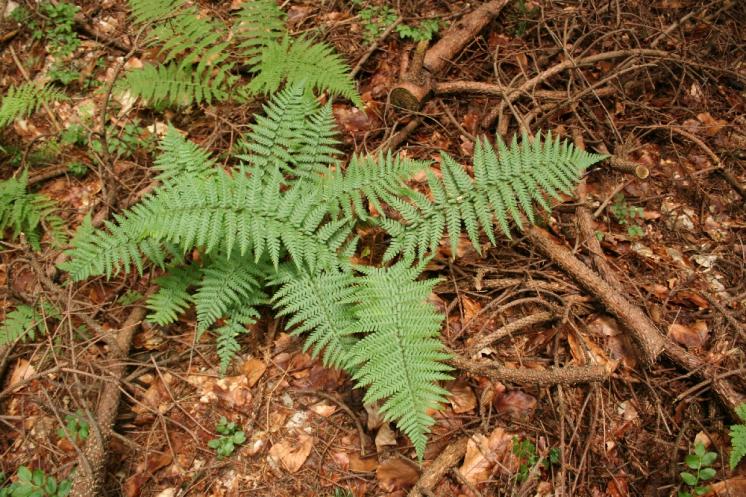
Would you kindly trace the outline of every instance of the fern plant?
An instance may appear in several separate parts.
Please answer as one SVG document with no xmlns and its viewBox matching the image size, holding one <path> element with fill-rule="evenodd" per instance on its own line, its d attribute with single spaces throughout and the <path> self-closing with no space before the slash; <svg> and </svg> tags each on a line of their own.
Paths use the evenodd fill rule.
<svg viewBox="0 0 746 497">
<path fill-rule="evenodd" d="M 362 107 L 362 102 L 348 73 L 347 65 L 328 45 L 300 37 L 291 37 L 284 26 L 285 14 L 273 0 L 251 0 L 244 2 L 232 26 L 201 16 L 197 7 L 182 0 L 129 0 L 134 20 L 145 28 L 150 28 L 147 44 L 158 47 L 162 62 L 128 72 L 117 84 L 117 91 L 127 92 L 147 100 L 152 104 L 187 105 L 227 100 L 232 94 L 242 98 L 274 93 L 283 83 L 294 84 L 305 80 L 307 88 L 345 97 Z M 253 76 L 248 83 L 239 83 L 238 66 L 245 66 Z"/>
<path fill-rule="evenodd" d="M 12 123 L 15 119 L 28 117 L 34 113 L 45 104 L 47 105 L 57 101 L 66 100 L 65 94 L 49 85 L 40 86 L 34 83 L 28 82 L 20 85 L 10 87 L 7 93 L 3 98 L 0 104 L 0 127 L 4 127 Z"/>
<path fill-rule="evenodd" d="M 257 307 L 269 303 L 297 334 L 307 335 L 305 348 L 329 366 L 344 368 L 366 392 L 367 401 L 382 401 L 382 412 L 409 437 L 421 458 L 432 421 L 429 411 L 441 405 L 447 393 L 437 384 L 448 377 L 445 352 L 437 337 L 443 317 L 426 301 L 436 281 L 422 278 L 424 264 L 447 232 L 453 245 L 463 228 L 479 250 L 481 231 L 494 243 L 493 226 L 498 225 L 510 237 L 511 222 L 520 227 L 535 220 L 534 204 L 549 208 L 549 199 L 570 190 L 584 168 L 604 157 L 581 152 L 549 135 L 494 148 L 482 139 L 475 148 L 474 179 L 452 158 L 442 153 L 442 179 L 435 176 L 426 163 L 387 155 L 353 157 L 345 169 L 339 161 L 329 107 L 320 105 L 301 88 L 290 86 L 271 99 L 245 139 L 233 169 L 217 167 L 209 154 L 171 130 L 165 137 L 157 164 L 162 184 L 148 197 L 97 232 L 86 221 L 73 239 L 64 268 L 76 281 L 100 274 L 110 277 L 134 267 L 142 273 L 148 260 L 160 267 L 173 266 L 157 281 L 163 288 L 150 299 L 151 321 L 166 325 L 191 305 L 196 306 L 198 335 L 210 330 L 216 337 L 222 371 L 240 347 L 239 338 L 259 315 Z M 390 236 L 385 265 L 364 267 L 351 264 L 357 245 L 355 229 L 358 224 L 382 227 Z M 433 199 L 405 184 L 416 171 L 425 169 Z M 184 255 L 197 249 L 200 263 L 184 261 Z"/>
<path fill-rule="evenodd" d="M 13 310 L 7 313 L 4 320 L 0 325 L 0 347 L 8 345 L 17 341 L 24 342 L 35 340 L 39 337 L 46 334 L 46 318 L 59 318 L 59 311 L 50 304 L 45 302 L 37 308 L 23 304 L 19 305 Z"/>
<path fill-rule="evenodd" d="M 730 427 L 731 449 L 730 457 L 729 461 L 731 469 L 735 469 L 739 463 L 746 455 L 746 403 L 744 403 L 739 405 L 736 412 L 743 424 L 735 424 Z"/>
<path fill-rule="evenodd" d="M 45 227 L 55 245 L 61 245 L 65 241 L 63 220 L 55 214 L 56 208 L 52 200 L 41 194 L 27 192 L 28 174 L 25 169 L 19 177 L 0 181 L 0 233 L 10 230 L 12 237 L 17 238 L 22 232 L 33 250 L 39 250 L 41 246 L 41 228 Z"/>
</svg>

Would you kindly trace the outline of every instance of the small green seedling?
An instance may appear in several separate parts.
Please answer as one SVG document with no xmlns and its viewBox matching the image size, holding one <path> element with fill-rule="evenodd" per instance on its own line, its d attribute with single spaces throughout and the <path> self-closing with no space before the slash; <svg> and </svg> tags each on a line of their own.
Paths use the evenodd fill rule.
<svg viewBox="0 0 746 497">
<path fill-rule="evenodd" d="M 89 425 L 90 424 L 83 419 L 84 415 L 82 411 L 78 410 L 75 415 L 66 415 L 65 420 L 66 426 L 57 430 L 58 436 L 62 439 L 67 438 L 74 443 L 79 443 L 88 439 L 90 431 Z"/>
<path fill-rule="evenodd" d="M 208 447 L 215 449 L 219 459 L 228 457 L 235 451 L 235 446 L 244 443 L 246 439 L 245 433 L 238 429 L 236 422 L 228 422 L 227 418 L 223 415 L 217 425 L 216 430 L 221 436 L 218 438 L 213 439 L 208 442 Z"/>
<path fill-rule="evenodd" d="M 737 407 L 736 412 L 744 424 L 735 424 L 730 427 L 731 449 L 729 464 L 731 469 L 734 469 L 746 455 L 746 402 Z"/>
<path fill-rule="evenodd" d="M 627 227 L 627 232 L 630 237 L 635 238 L 641 237 L 645 234 L 642 226 L 637 222 L 643 219 L 644 212 L 642 208 L 628 205 L 624 195 L 620 193 L 614 197 L 614 202 L 610 207 L 611 212 L 619 224 Z"/>
<path fill-rule="evenodd" d="M 679 491 L 678 497 L 689 497 L 700 496 L 706 493 L 709 489 L 707 485 L 702 486 L 701 483 L 711 480 L 716 474 L 716 470 L 711 467 L 717 458 L 716 452 L 708 452 L 702 443 L 695 444 L 694 452 L 686 456 L 685 463 L 691 471 L 680 472 L 681 478 L 684 484 L 691 487 L 690 491 Z"/>
<path fill-rule="evenodd" d="M 559 463 L 560 459 L 559 449 L 555 448 L 550 449 L 547 458 L 541 458 L 538 456 L 536 446 L 527 440 L 519 440 L 516 435 L 513 439 L 513 445 L 512 452 L 522 461 L 516 474 L 516 481 L 520 483 L 526 480 L 532 467 L 540 463 L 545 469 L 549 469 L 550 466 Z"/>
<path fill-rule="evenodd" d="M 16 480 L 8 486 L 0 488 L 0 497 L 67 497 L 70 492 L 72 484 L 71 480 L 63 480 L 58 483 L 54 477 L 46 475 L 44 471 L 40 469 L 31 470 L 25 466 L 21 466 L 16 473 Z M 0 478 L 0 486 L 4 480 Z"/>
<path fill-rule="evenodd" d="M 400 24 L 395 28 L 401 39 L 409 39 L 415 42 L 426 41 L 430 41 L 440 28 L 440 22 L 436 19 L 427 19 L 421 21 L 418 25 L 414 26 L 406 24 Z"/>
</svg>

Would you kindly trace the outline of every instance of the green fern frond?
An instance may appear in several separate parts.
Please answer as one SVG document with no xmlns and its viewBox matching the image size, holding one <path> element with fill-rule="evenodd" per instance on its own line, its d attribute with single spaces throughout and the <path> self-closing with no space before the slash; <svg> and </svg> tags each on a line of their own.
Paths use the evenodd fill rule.
<svg viewBox="0 0 746 497">
<path fill-rule="evenodd" d="M 420 257 L 436 248 L 443 234 L 447 230 L 454 254 L 463 227 L 476 249 L 480 251 L 479 228 L 483 229 L 491 242 L 495 243 L 493 224 L 495 219 L 504 234 L 510 238 L 509 221 L 522 228 L 524 214 L 531 224 L 535 219 L 534 205 L 538 204 L 548 210 L 547 196 L 558 198 L 560 192 L 570 194 L 586 168 L 606 157 L 576 149 L 570 142 L 553 139 L 549 132 L 545 137 L 538 135 L 531 141 L 525 134 L 520 146 L 515 138 L 509 148 L 501 141 L 496 145 L 499 153 L 483 138 L 476 142 L 474 161 L 474 179 L 470 178 L 463 168 L 444 152 L 441 164 L 442 178 L 438 178 L 430 171 L 428 181 L 433 198 L 432 202 L 420 195 L 414 195 L 412 203 L 394 200 L 391 205 L 398 210 L 404 222 L 404 228 L 392 220 L 383 220 L 382 224 L 394 238 L 384 258 L 390 260 L 400 253 L 407 257 Z"/>
<path fill-rule="evenodd" d="M 403 185 L 405 181 L 421 170 L 427 169 L 429 163 L 391 155 L 393 154 L 389 153 L 376 156 L 353 156 L 345 171 L 338 169 L 334 171 L 329 171 L 321 183 L 324 199 L 330 206 L 333 213 L 340 211 L 347 217 L 363 219 L 368 219 L 368 207 L 363 203 L 367 200 L 380 214 L 385 210 L 381 204 L 395 202 L 395 198 L 410 196 L 411 190 Z"/>
<path fill-rule="evenodd" d="M 277 316 L 292 316 L 286 325 L 287 329 L 294 327 L 293 335 L 308 334 L 304 344 L 304 352 L 310 349 L 314 357 L 322 356 L 324 365 L 344 369 L 348 366 L 348 352 L 356 341 L 352 335 L 354 331 L 352 327 L 354 323 L 353 306 L 356 302 L 356 291 L 355 280 L 351 272 L 338 270 L 321 272 L 311 272 L 290 266 L 283 266 L 271 284 L 281 286 L 272 297 L 273 308 L 278 309 Z"/>
<path fill-rule="evenodd" d="M 138 24 L 150 23 L 163 20 L 177 12 L 187 3 L 187 0 L 129 0 L 129 2 L 133 17 Z"/>
<path fill-rule="evenodd" d="M 729 462 L 732 471 L 746 455 L 746 403 L 741 403 L 736 409 L 736 413 L 741 419 L 743 423 L 730 426 L 731 450 Z"/>
<path fill-rule="evenodd" d="M 158 291 L 151 295 L 147 301 L 147 308 L 153 311 L 147 316 L 147 321 L 163 326 L 170 324 L 176 321 L 180 315 L 192 304 L 194 300 L 188 289 L 193 286 L 201 274 L 200 269 L 193 265 L 174 267 L 169 268 L 166 274 L 156 279 L 155 282 L 159 287 Z"/>
<path fill-rule="evenodd" d="M 198 324 L 197 330 L 199 335 L 221 318 L 227 315 L 231 310 L 252 307 L 266 303 L 269 297 L 261 291 L 268 269 L 266 265 L 254 262 L 253 257 L 239 257 L 235 256 L 229 259 L 220 256 L 210 259 L 202 270 L 203 275 L 194 297 L 197 314 Z"/>
<path fill-rule="evenodd" d="M 260 316 L 258 312 L 253 308 L 249 307 L 244 307 L 239 310 L 233 310 L 225 321 L 225 324 L 214 331 L 216 335 L 216 343 L 217 353 L 220 360 L 220 370 L 221 374 L 225 374 L 232 360 L 236 355 L 240 349 L 240 345 L 237 339 L 240 335 L 247 333 L 246 326 L 254 323 Z"/>
<path fill-rule="evenodd" d="M 210 19 L 200 17 L 199 12 L 196 6 L 191 6 L 168 18 L 154 27 L 152 33 L 153 40 L 160 44 L 160 53 L 163 57 L 165 63 L 178 60 L 180 68 L 186 69 L 199 62 L 196 71 L 202 73 L 210 67 L 219 68 L 221 72 L 226 72 L 232 67 L 232 63 L 226 61 L 229 55 L 227 42 L 222 41 L 226 35 L 224 26 Z"/>
<path fill-rule="evenodd" d="M 161 189 L 106 225 L 106 230 L 88 234 L 86 227 L 74 238 L 69 261 L 63 266 L 75 280 L 98 274 L 113 275 L 133 264 L 142 272 L 142 254 L 157 262 L 163 261 L 161 243 L 172 243 L 185 252 L 195 247 L 203 247 L 207 253 L 219 249 L 229 257 L 236 250 L 245 255 L 250 249 L 257 261 L 267 253 L 275 266 L 279 265 L 282 248 L 286 250 L 296 264 L 319 269 L 340 266 L 354 249 L 355 239 L 350 237 L 352 227 L 347 219 L 324 221 L 326 208 L 319 200 L 319 194 L 313 189 L 298 184 L 282 192 L 282 177 L 254 175 L 249 178 L 241 174 L 231 176 L 219 170 L 215 175 L 207 178 L 186 177 L 176 184 Z"/>
<path fill-rule="evenodd" d="M 274 0 L 249 0 L 242 3 L 242 8 L 237 14 L 237 20 L 234 30 L 240 42 L 239 47 L 247 58 L 246 62 L 250 67 L 258 64 L 262 54 L 268 45 L 281 40 L 286 35 L 285 21 L 287 17 Z"/>
<path fill-rule="evenodd" d="M 50 304 L 45 302 L 41 305 L 41 309 L 38 312 L 34 307 L 24 304 L 18 305 L 15 309 L 7 313 L 5 319 L 0 325 L 0 347 L 8 345 L 17 341 L 26 342 L 37 339 L 37 337 L 44 335 L 47 331 L 45 322 L 47 318 L 59 318 L 59 311 Z"/>
<path fill-rule="evenodd" d="M 49 105 L 53 102 L 69 99 L 63 92 L 54 88 L 49 85 L 41 86 L 31 82 L 27 82 L 18 86 L 10 87 L 7 94 L 3 98 L 0 104 L 0 127 L 4 127 L 13 122 L 15 119 L 28 117 L 34 113 L 45 104 Z"/>
<path fill-rule="evenodd" d="M 366 336 L 354 345 L 350 353 L 351 364 L 360 368 L 353 376 L 359 386 L 368 388 L 365 397 L 366 404 L 383 400 L 381 412 L 387 420 L 392 420 L 411 440 L 420 459 L 423 457 L 427 436 L 434 421 L 428 413 L 429 409 L 437 409 L 449 393 L 438 385 L 439 381 L 451 379 L 447 373 L 451 368 L 442 362 L 449 358 L 438 338 L 443 317 L 427 300 L 437 280 L 415 281 L 421 271 L 402 263 L 386 268 L 358 268 L 363 274 L 355 315 L 358 321 L 352 329 Z"/>
<path fill-rule="evenodd" d="M 327 91 L 331 94 L 347 98 L 360 108 L 364 106 L 355 86 L 348 67 L 339 55 L 326 44 L 313 42 L 302 38 L 291 39 L 287 36 L 280 41 L 266 44 L 253 68 L 256 74 L 245 89 L 250 94 L 271 94 L 278 90 L 284 81 L 291 85 L 304 82 L 307 87 L 319 91 Z"/>
<path fill-rule="evenodd" d="M 333 129 L 334 123 L 331 110 L 326 107 L 321 109 L 313 97 L 307 93 L 303 85 L 292 85 L 278 93 L 264 106 L 265 116 L 256 115 L 256 122 L 239 147 L 247 152 L 238 157 L 247 162 L 253 170 L 279 172 L 297 177 L 318 177 L 326 172 L 328 164 L 335 162 L 338 151 L 331 146 L 337 143 L 333 138 L 334 133 Z"/>
<path fill-rule="evenodd" d="M 180 63 L 173 62 L 163 65 L 157 65 L 147 64 L 141 68 L 130 71 L 117 81 L 116 88 L 117 93 L 121 94 L 128 92 L 132 95 L 146 100 L 152 105 L 165 104 L 178 106 L 204 103 L 210 104 L 214 101 L 222 101 L 228 97 L 228 90 L 237 77 L 228 74 L 226 66 L 213 69 L 208 67 L 194 69 L 190 67 L 183 67 Z"/>
<path fill-rule="evenodd" d="M 171 184 L 185 175 L 203 177 L 214 173 L 217 167 L 210 153 L 184 137 L 173 127 L 169 125 L 167 132 L 159 144 L 160 153 L 154 162 L 154 167 L 161 172 L 156 178 L 165 184 Z"/>
<path fill-rule="evenodd" d="M 54 214 L 56 207 L 54 201 L 41 194 L 27 192 L 28 174 L 25 169 L 19 177 L 0 181 L 0 236 L 5 230 L 10 229 L 13 238 L 18 237 L 21 233 L 25 234 L 28 242 L 34 250 L 39 250 L 41 237 L 40 227 L 45 227 L 53 242 L 57 247 L 65 243 L 64 227 L 64 221 Z"/>
</svg>

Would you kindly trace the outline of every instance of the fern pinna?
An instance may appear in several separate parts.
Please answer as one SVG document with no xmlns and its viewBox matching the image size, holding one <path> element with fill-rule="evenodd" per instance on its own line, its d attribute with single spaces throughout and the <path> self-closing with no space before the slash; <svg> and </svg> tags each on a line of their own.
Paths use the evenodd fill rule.
<svg viewBox="0 0 746 497">
<path fill-rule="evenodd" d="M 438 407 L 448 394 L 437 383 L 448 378 L 447 355 L 437 337 L 443 318 L 427 300 L 436 280 L 423 278 L 424 265 L 447 231 L 453 245 L 463 228 L 478 250 L 482 231 L 494 243 L 494 225 L 510 236 L 511 222 L 519 227 L 535 219 L 534 204 L 549 208 L 549 199 L 570 191 L 584 169 L 604 157 L 575 150 L 573 146 L 547 135 L 495 147 L 482 138 L 475 148 L 473 179 L 454 159 L 442 153 L 440 167 L 442 178 L 434 176 L 428 163 L 387 155 L 353 157 L 345 168 L 339 161 L 329 107 L 320 105 L 303 89 L 293 84 L 272 98 L 245 138 L 233 169 L 219 168 L 206 152 L 171 129 L 161 144 L 161 154 L 156 163 L 161 185 L 148 197 L 97 232 L 85 223 L 74 237 L 65 268 L 77 280 L 100 274 L 110 277 L 133 266 L 142 272 L 148 259 L 160 267 L 172 266 L 158 281 L 163 288 L 149 300 L 153 322 L 167 324 L 192 304 L 196 306 L 199 334 L 208 329 L 216 334 L 222 370 L 240 347 L 239 337 L 259 315 L 258 306 L 271 305 L 296 333 L 307 336 L 305 348 L 329 366 L 346 369 L 371 402 L 382 401 L 382 412 L 410 438 L 421 458 L 432 421 L 429 411 Z M 382 227 L 389 235 L 385 266 L 354 266 L 350 261 L 357 249 L 356 224 Z M 421 169 L 426 171 L 432 198 L 408 186 L 405 182 Z M 184 261 L 196 248 L 200 263 Z M 374 217 L 368 210 L 370 205 L 378 212 Z"/>
<path fill-rule="evenodd" d="M 184 0 L 129 0 L 134 20 L 148 32 L 146 44 L 159 48 L 161 62 L 130 71 L 117 83 L 117 90 L 143 98 L 152 104 L 185 105 L 223 101 L 231 97 L 250 98 L 256 95 L 275 93 L 283 83 L 294 84 L 304 80 L 309 90 L 324 91 L 347 98 L 362 108 L 362 102 L 348 71 L 346 63 L 327 45 L 302 37 L 291 37 L 285 27 L 285 14 L 273 0 L 249 0 L 243 3 L 232 26 L 201 16 L 198 7 Z M 241 83 L 238 69 L 244 66 L 253 77 Z"/>
</svg>

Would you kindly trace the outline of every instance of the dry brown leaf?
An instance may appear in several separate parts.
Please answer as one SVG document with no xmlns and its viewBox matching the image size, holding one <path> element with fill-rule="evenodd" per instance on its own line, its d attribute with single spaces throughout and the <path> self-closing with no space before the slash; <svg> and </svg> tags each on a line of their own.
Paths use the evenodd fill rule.
<svg viewBox="0 0 746 497">
<path fill-rule="evenodd" d="M 367 426 L 368 430 L 374 430 L 380 427 L 384 422 L 383 416 L 379 412 L 380 407 L 377 403 L 375 404 L 365 404 L 364 407 L 367 413 Z"/>
<path fill-rule="evenodd" d="M 708 112 L 697 114 L 697 119 L 704 125 L 703 130 L 706 135 L 712 137 L 718 134 L 726 125 L 726 121 L 720 119 L 716 119 Z"/>
<path fill-rule="evenodd" d="M 249 388 L 256 386 L 255 385 L 265 372 L 267 368 L 266 364 L 262 361 L 256 358 L 250 358 L 242 364 L 241 371 L 247 378 Z"/>
<path fill-rule="evenodd" d="M 9 387 L 16 385 L 30 377 L 34 375 L 36 372 L 34 368 L 30 363 L 30 362 L 24 359 L 19 359 L 16 364 L 15 368 L 14 368 L 10 378 Z"/>
<path fill-rule="evenodd" d="M 688 348 L 697 347 L 701 347 L 706 343 L 709 331 L 706 322 L 702 321 L 698 321 L 690 325 L 684 325 L 676 323 L 670 325 L 668 329 L 668 335 L 671 339 Z"/>
<path fill-rule="evenodd" d="M 721 481 L 710 485 L 710 491 L 703 497 L 741 497 L 746 496 L 746 477 L 742 476 Z"/>
<path fill-rule="evenodd" d="M 396 436 L 394 432 L 391 428 L 389 423 L 385 422 L 379 429 L 376 435 L 375 440 L 375 445 L 379 452 L 386 446 L 396 446 L 397 444 Z"/>
<path fill-rule="evenodd" d="M 357 453 L 353 453 L 349 455 L 349 467 L 350 471 L 360 473 L 370 473 L 377 470 L 379 465 L 378 460 L 374 457 L 362 458 L 361 459 Z"/>
<path fill-rule="evenodd" d="M 453 408 L 454 413 L 461 414 L 473 411 L 477 405 L 477 400 L 473 390 L 466 382 L 464 379 L 460 378 L 447 388 L 451 394 L 449 400 Z"/>
<path fill-rule="evenodd" d="M 508 413 L 515 416 L 524 416 L 529 414 L 535 410 L 538 403 L 535 397 L 520 390 L 512 390 L 501 396 L 496 401 L 495 406 L 497 411 L 503 413 Z"/>
<path fill-rule="evenodd" d="M 318 403 L 311 406 L 310 410 L 316 414 L 325 418 L 331 416 L 337 409 L 337 407 L 322 401 Z"/>
<path fill-rule="evenodd" d="M 406 489 L 411 487 L 419 480 L 419 469 L 412 463 L 402 458 L 394 457 L 386 460 L 379 465 L 376 471 L 376 476 L 380 486 L 384 491 L 391 492 L 397 490 Z"/>
<path fill-rule="evenodd" d="M 623 471 L 619 471 L 612 479 L 608 481 L 606 492 L 606 497 L 629 497 L 629 484 L 627 475 Z"/>
<path fill-rule="evenodd" d="M 499 462 L 511 472 L 517 467 L 517 459 L 512 453 L 513 435 L 498 426 L 491 434 L 489 438 L 482 434 L 475 434 L 468 440 L 466 452 L 463 463 L 459 470 L 466 480 L 474 485 L 487 480 L 495 464 Z"/>
<path fill-rule="evenodd" d="M 464 324 L 469 322 L 482 310 L 482 305 L 478 302 L 462 295 L 461 301 L 464 311 Z"/>
<path fill-rule="evenodd" d="M 280 463 L 288 472 L 293 473 L 297 472 L 302 466 L 307 459 L 311 451 L 314 440 L 312 436 L 301 433 L 294 439 L 284 439 L 273 445 L 269 452 L 269 457 L 273 459 L 275 463 Z"/>
</svg>

